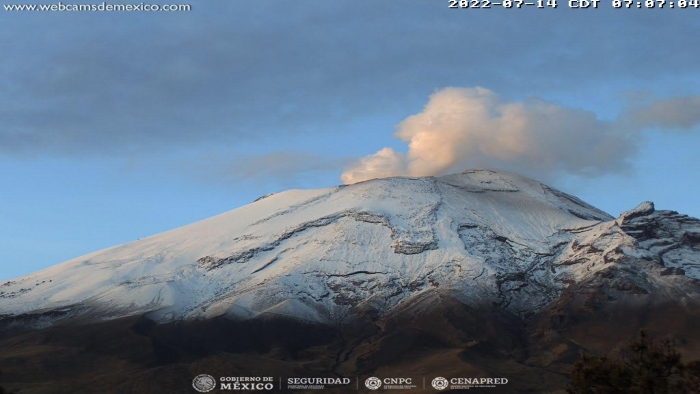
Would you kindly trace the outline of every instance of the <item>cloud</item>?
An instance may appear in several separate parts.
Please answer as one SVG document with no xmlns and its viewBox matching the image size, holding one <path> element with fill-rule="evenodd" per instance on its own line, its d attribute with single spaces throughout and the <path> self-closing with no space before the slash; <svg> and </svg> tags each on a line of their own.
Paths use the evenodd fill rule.
<svg viewBox="0 0 700 394">
<path fill-rule="evenodd" d="M 434 2 L 404 0 L 399 7 L 395 2 L 302 0 L 277 5 L 274 13 L 261 2 L 202 1 L 192 12 L 174 13 L 85 14 L 16 13 L 2 22 L 6 33 L 0 63 L 0 155 L 32 154 L 76 157 L 133 154 L 148 155 L 170 149 L 186 149 L 198 144 L 235 145 L 268 137 L 292 139 L 299 134 L 340 132 L 345 123 L 413 107 L 436 87 L 455 84 L 488 86 L 512 96 L 535 95 L 545 97 L 590 91 L 597 93 L 624 85 L 663 83 L 663 87 L 696 78 L 700 52 L 692 50 L 700 27 L 693 13 L 666 13 L 661 24 L 657 14 L 629 13 L 621 16 L 619 10 L 601 9 L 591 13 L 563 9 L 525 12 L 492 12 L 488 16 L 456 12 Z"/>
<path fill-rule="evenodd" d="M 299 176 L 306 173 L 318 171 L 326 171 L 340 163 L 334 163 L 331 159 L 318 155 L 305 152 L 271 152 L 258 155 L 247 155 L 237 158 L 223 168 L 229 179 L 235 182 L 255 180 L 258 179 L 282 179 Z"/>
<path fill-rule="evenodd" d="M 566 107 L 539 99 L 532 99 L 521 102 L 507 102 L 491 90 L 478 88 L 446 88 L 433 94 L 421 113 L 409 117 L 399 124 L 394 136 L 408 144 L 408 152 L 405 156 L 386 148 L 373 155 L 361 159 L 349 166 L 341 177 L 343 182 L 350 183 L 382 176 L 402 175 L 413 176 L 441 175 L 475 167 L 491 167 L 511 169 L 521 173 L 540 176 L 561 173 L 589 176 L 628 169 L 630 159 L 637 152 L 638 140 L 631 131 L 619 127 L 618 123 L 599 119 L 594 112 Z"/>
<path fill-rule="evenodd" d="M 207 153 L 194 156 L 179 162 L 180 172 L 189 174 L 199 182 L 207 184 L 234 185 L 238 187 L 245 185 L 265 186 L 269 190 L 279 190 L 302 187 L 312 187 L 315 181 L 324 180 L 320 183 L 332 183 L 338 172 L 350 161 L 344 158 L 331 157 L 303 151 L 275 151 L 256 154 L 231 155 L 224 153 Z"/>
<path fill-rule="evenodd" d="M 700 96 L 685 96 L 659 100 L 632 110 L 626 116 L 627 121 L 639 128 L 654 127 L 659 127 L 665 129 L 683 129 L 688 130 L 700 124 Z"/>
</svg>

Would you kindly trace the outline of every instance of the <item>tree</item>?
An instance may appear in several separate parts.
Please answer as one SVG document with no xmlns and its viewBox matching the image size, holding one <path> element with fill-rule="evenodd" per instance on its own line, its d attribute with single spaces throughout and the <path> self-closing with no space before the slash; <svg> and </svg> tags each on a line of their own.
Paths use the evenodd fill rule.
<svg viewBox="0 0 700 394">
<path fill-rule="evenodd" d="M 1 385 L 0 388 L 0 394 L 6 394 L 7 392 Z M 0 371 L 0 375 L 2 375 L 2 371 Z"/>
<path fill-rule="evenodd" d="M 574 365 L 571 375 L 572 383 L 568 385 L 566 391 L 570 394 L 681 394 L 700 393 L 700 361 L 694 361 L 686 364 L 682 362 L 681 355 L 675 348 L 673 341 L 667 338 L 657 341 L 649 338 L 643 329 L 637 338 L 631 341 L 625 350 L 621 351 L 618 357 L 598 356 L 582 354 Z"/>
</svg>

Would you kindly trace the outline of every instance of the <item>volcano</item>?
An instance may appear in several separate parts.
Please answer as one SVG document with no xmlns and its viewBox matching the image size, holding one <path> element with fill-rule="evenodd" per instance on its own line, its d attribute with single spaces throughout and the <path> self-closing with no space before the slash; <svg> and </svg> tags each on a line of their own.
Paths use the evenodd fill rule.
<svg viewBox="0 0 700 394">
<path fill-rule="evenodd" d="M 315 190 L 292 190 L 265 196 L 244 207 L 177 229 L 74 259 L 43 271 L 0 284 L 0 366 L 3 384 L 22 393 L 67 392 L 191 393 L 191 379 L 203 370 L 225 376 L 377 376 L 459 376 L 507 378 L 508 384 L 484 392 L 556 392 L 564 388 L 570 366 L 581 351 L 602 352 L 621 346 L 641 328 L 676 339 L 684 355 L 695 358 L 700 355 L 700 341 L 694 331 L 700 326 L 700 221 L 673 211 L 659 211 L 648 201 L 616 218 L 572 196 L 528 178 L 502 171 L 474 170 L 442 177 L 376 179 L 355 184 Z M 414 391 L 436 392 L 420 385 Z"/>
</svg>

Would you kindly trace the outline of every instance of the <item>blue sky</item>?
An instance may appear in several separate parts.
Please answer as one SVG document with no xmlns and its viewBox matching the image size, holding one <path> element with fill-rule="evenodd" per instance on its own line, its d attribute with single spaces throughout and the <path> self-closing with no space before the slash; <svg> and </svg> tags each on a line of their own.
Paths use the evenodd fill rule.
<svg viewBox="0 0 700 394">
<path fill-rule="evenodd" d="M 614 215 L 650 199 L 661 209 L 671 209 L 698 217 L 700 124 L 700 50 L 697 46 L 700 24 L 696 9 L 614 9 L 603 1 L 598 9 L 573 10 L 560 0 L 558 9 L 448 9 L 446 0 L 355 0 L 275 2 L 208 0 L 191 2 L 192 12 L 122 13 L 0 12 L 0 254 L 0 279 L 16 277 L 95 251 L 181 226 L 247 204 L 262 195 L 291 188 L 316 188 L 339 184 L 342 172 L 356 169 L 385 147 L 394 153 L 391 171 L 411 174 L 422 171 L 449 172 L 485 166 L 515 170 L 576 195 Z M 449 115 L 453 97 L 464 98 L 460 111 L 485 104 L 480 123 L 470 118 L 450 123 L 452 134 L 431 130 L 434 146 L 455 146 L 455 160 L 428 171 L 430 148 L 416 149 L 417 136 L 428 122 Z M 514 147 L 506 151 L 488 127 L 495 127 Z M 475 96 L 477 86 L 490 93 Z M 415 115 L 411 128 L 405 120 Z"/>
</svg>

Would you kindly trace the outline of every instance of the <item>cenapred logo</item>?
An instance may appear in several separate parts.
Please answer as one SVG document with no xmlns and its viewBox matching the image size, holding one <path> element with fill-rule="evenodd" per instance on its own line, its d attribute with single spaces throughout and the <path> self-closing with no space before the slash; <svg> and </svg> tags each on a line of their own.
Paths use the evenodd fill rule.
<svg viewBox="0 0 700 394">
<path fill-rule="evenodd" d="M 443 377 L 437 377 L 433 379 L 431 383 L 432 387 L 438 390 L 442 390 L 446 389 L 449 385 L 449 383 L 447 379 Z"/>
<path fill-rule="evenodd" d="M 200 374 L 193 379 L 192 385 L 195 390 L 199 392 L 204 393 L 212 391 L 216 386 L 216 380 L 213 376 L 206 374 Z"/>
<path fill-rule="evenodd" d="M 380 388 L 382 384 L 381 380 L 379 378 L 375 377 L 371 377 L 367 379 L 366 378 L 365 385 L 366 387 L 371 390 L 376 390 Z"/>
<path fill-rule="evenodd" d="M 500 385 L 504 385 L 508 384 L 508 378 L 464 378 L 460 377 L 447 379 L 443 377 L 437 377 L 432 380 L 431 385 L 438 390 L 443 390 L 449 388 L 452 390 L 467 390 L 471 388 L 494 388 Z"/>
</svg>

